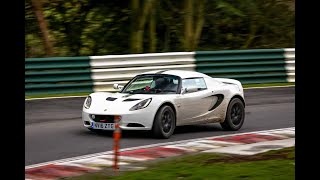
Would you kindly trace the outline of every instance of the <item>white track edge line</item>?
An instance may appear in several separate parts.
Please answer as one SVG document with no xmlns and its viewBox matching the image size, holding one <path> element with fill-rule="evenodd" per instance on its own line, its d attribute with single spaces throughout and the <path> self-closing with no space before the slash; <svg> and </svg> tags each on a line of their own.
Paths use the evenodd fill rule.
<svg viewBox="0 0 320 180">
<path fill-rule="evenodd" d="M 160 143 L 148 145 L 133 147 L 122 149 L 120 149 L 120 152 L 125 151 L 133 150 L 138 149 L 148 148 L 152 147 L 168 145 L 181 143 L 185 143 L 190 141 L 194 141 L 208 139 L 213 138 L 226 137 L 235 135 L 239 135 L 255 133 L 261 133 L 277 131 L 282 130 L 292 130 L 296 128 L 294 127 L 289 127 L 287 128 L 272 129 L 268 130 L 256 131 L 240 133 L 230 134 L 217 136 L 213 136 L 209 137 L 199 138 L 184 140 L 169 142 L 164 143 Z M 60 163 L 87 158 L 98 156 L 100 155 L 111 154 L 113 153 L 112 149 L 111 151 L 108 151 L 96 153 L 85 155 L 69 158 L 62 159 L 58 160 L 52 161 L 36 164 L 25 166 L 25 170 L 28 169 L 34 168 L 51 164 Z"/>
<path fill-rule="evenodd" d="M 38 100 L 51 99 L 55 99 L 70 98 L 82 97 L 86 97 L 87 95 L 83 95 L 81 96 L 69 96 L 53 97 L 49 97 L 39 98 L 35 98 L 25 99 L 25 101 Z M 296 85 L 288 85 L 284 86 L 275 86 L 259 87 L 254 87 L 242 88 L 245 89 L 262 89 L 277 88 L 293 87 Z M 90 93 L 87 94 L 89 95 Z"/>
<path fill-rule="evenodd" d="M 276 88 L 280 88 L 291 87 L 295 87 L 295 85 L 288 85 L 284 86 L 273 86 L 259 87 L 254 87 L 242 88 L 245 89 L 263 89 Z"/>
</svg>

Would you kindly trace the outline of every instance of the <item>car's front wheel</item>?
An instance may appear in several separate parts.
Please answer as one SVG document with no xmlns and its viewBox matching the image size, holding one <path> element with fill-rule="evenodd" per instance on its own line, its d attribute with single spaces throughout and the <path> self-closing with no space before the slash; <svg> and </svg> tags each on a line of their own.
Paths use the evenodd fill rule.
<svg viewBox="0 0 320 180">
<path fill-rule="evenodd" d="M 235 98 L 231 100 L 227 109 L 227 112 L 225 120 L 223 123 L 220 123 L 223 129 L 226 130 L 230 130 L 234 131 L 239 130 L 242 126 L 244 122 L 245 116 L 245 110 L 243 102 L 238 98 Z"/>
<path fill-rule="evenodd" d="M 162 106 L 158 111 L 155 118 L 152 131 L 153 131 L 153 135 L 158 138 L 169 138 L 173 133 L 175 128 L 176 122 L 175 124 L 176 119 L 175 118 L 175 114 L 173 110 L 170 106 L 164 105 L 166 106 Z"/>
</svg>

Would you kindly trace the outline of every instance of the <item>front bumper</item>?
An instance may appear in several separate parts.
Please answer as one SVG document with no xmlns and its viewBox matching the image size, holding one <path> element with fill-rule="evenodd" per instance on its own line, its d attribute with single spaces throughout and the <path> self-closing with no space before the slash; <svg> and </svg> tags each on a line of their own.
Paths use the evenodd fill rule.
<svg viewBox="0 0 320 180">
<path fill-rule="evenodd" d="M 87 128 L 91 128 L 92 122 L 94 122 L 94 120 L 89 116 L 93 114 L 96 115 L 120 115 L 121 117 L 120 124 L 120 128 L 124 130 L 151 130 L 152 128 L 154 117 L 154 113 L 149 113 L 151 112 L 144 109 L 139 110 L 121 114 L 109 113 L 101 113 L 86 111 L 85 108 L 82 112 L 82 117 L 83 125 Z"/>
</svg>

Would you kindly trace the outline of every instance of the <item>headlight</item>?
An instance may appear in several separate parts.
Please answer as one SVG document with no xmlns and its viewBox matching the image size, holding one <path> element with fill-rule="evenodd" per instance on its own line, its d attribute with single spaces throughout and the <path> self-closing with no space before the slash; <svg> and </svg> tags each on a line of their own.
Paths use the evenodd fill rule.
<svg viewBox="0 0 320 180">
<path fill-rule="evenodd" d="M 131 108 L 130 107 L 130 111 L 132 111 L 145 108 L 146 107 L 149 105 L 152 99 L 153 98 L 149 98 L 149 99 L 144 100 L 135 105 Z"/>
<path fill-rule="evenodd" d="M 88 96 L 85 101 L 84 106 L 87 110 L 88 109 L 90 108 L 92 99 L 91 96 Z"/>
</svg>

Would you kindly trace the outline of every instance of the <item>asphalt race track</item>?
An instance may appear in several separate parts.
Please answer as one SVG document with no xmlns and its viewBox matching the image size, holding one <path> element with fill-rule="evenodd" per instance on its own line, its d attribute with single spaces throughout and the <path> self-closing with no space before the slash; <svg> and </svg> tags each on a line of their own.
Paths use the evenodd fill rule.
<svg viewBox="0 0 320 180">
<path fill-rule="evenodd" d="M 82 126 L 81 113 L 84 97 L 78 97 L 76 98 L 65 98 L 41 100 L 33 100 L 25 101 L 25 166 L 29 165 L 71 157 L 112 150 L 113 143 L 112 134 L 108 133 L 100 135 L 91 132 Z M 190 126 L 178 127 L 173 136 L 169 139 L 154 139 L 145 132 L 127 131 L 123 132 L 121 142 L 121 148 L 125 148 L 151 144 L 182 140 L 227 134 L 265 130 L 291 127 L 295 126 L 295 87 L 282 87 L 278 88 L 249 89 L 245 90 L 246 105 L 246 117 L 244 125 L 239 131 L 233 132 L 223 131 L 219 124 L 204 125 L 198 126 Z"/>
</svg>

